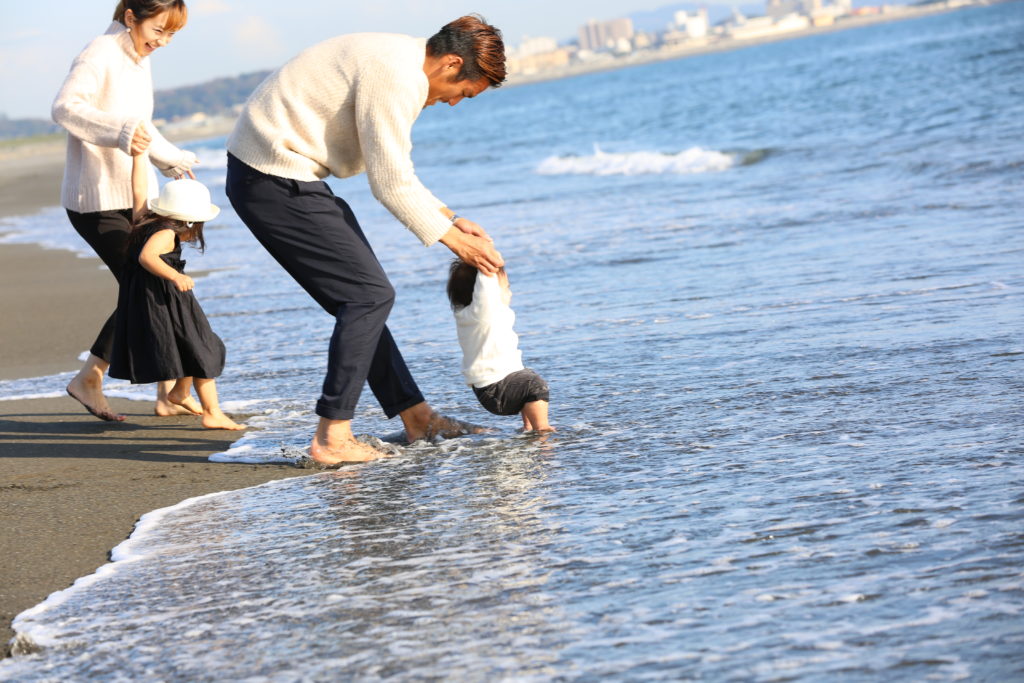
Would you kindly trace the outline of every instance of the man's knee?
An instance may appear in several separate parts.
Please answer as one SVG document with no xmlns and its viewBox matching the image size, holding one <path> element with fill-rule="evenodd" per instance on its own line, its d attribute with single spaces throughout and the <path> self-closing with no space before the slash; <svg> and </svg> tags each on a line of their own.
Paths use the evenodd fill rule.
<svg viewBox="0 0 1024 683">
<path fill-rule="evenodd" d="M 335 316 L 340 319 L 350 317 L 353 313 L 358 311 L 358 315 L 371 317 L 375 320 L 386 320 L 394 304 L 396 296 L 394 288 L 389 283 L 386 282 L 365 288 L 355 300 L 339 302 L 335 307 Z"/>
</svg>

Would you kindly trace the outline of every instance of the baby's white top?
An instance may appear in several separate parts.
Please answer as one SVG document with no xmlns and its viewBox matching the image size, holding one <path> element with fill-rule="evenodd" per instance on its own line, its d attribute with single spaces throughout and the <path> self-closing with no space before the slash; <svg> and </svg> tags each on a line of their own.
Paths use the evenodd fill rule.
<svg viewBox="0 0 1024 683">
<path fill-rule="evenodd" d="M 518 347 L 518 337 L 513 328 L 516 314 L 504 300 L 502 288 L 496 276 L 488 276 L 478 273 L 471 304 L 455 311 L 459 342 L 463 352 L 462 371 L 468 385 L 480 388 L 496 383 L 511 373 L 523 369 L 522 355 Z"/>
</svg>

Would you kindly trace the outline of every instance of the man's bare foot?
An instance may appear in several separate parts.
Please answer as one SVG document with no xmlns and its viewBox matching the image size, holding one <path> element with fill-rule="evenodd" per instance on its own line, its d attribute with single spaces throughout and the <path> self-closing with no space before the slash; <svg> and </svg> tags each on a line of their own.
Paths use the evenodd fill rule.
<svg viewBox="0 0 1024 683">
<path fill-rule="evenodd" d="M 173 394 L 168 394 L 168 401 L 177 407 L 184 408 L 187 413 L 194 415 L 203 415 L 203 410 L 200 404 L 191 395 L 187 395 L 180 399 L 172 393 Z"/>
<path fill-rule="evenodd" d="M 222 413 L 202 413 L 202 423 L 203 427 L 209 429 L 240 430 L 244 430 L 246 426 L 237 424 L 226 415 Z"/>
<path fill-rule="evenodd" d="M 437 437 L 444 439 L 454 438 L 460 436 L 483 433 L 489 431 L 484 427 L 445 416 L 435 412 L 431 412 L 429 420 L 419 428 L 407 428 L 406 433 L 407 438 L 410 443 L 423 439 L 432 440 Z"/>
<path fill-rule="evenodd" d="M 310 458 L 315 462 L 322 465 L 331 466 L 348 462 L 366 462 L 390 456 L 389 454 L 372 447 L 355 439 L 343 439 L 329 446 L 321 442 L 319 436 L 315 436 L 310 447 Z"/>
<path fill-rule="evenodd" d="M 112 411 L 102 391 L 101 386 L 96 386 L 76 376 L 66 388 L 68 395 L 77 401 L 91 414 L 99 419 L 106 421 L 124 421 L 126 416 Z"/>
</svg>

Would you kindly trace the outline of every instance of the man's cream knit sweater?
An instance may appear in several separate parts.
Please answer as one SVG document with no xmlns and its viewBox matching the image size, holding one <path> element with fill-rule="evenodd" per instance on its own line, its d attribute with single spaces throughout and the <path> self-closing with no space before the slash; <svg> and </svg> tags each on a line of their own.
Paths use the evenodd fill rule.
<svg viewBox="0 0 1024 683">
<path fill-rule="evenodd" d="M 432 245 L 452 227 L 439 210 L 443 205 L 416 177 L 411 157 L 411 128 L 425 104 L 429 84 L 423 69 L 427 41 L 397 34 L 346 34 L 309 47 L 266 79 L 249 98 L 227 143 L 228 151 L 241 161 L 262 173 L 302 181 L 315 181 L 331 175 L 344 178 L 366 171 L 373 196 L 426 245 Z"/>
<path fill-rule="evenodd" d="M 151 124 L 153 109 L 153 86 L 149 59 L 138 56 L 126 27 L 114 21 L 105 34 L 93 40 L 78 56 L 53 104 L 52 119 L 68 131 L 66 163 L 62 189 L 62 206 L 81 213 L 132 208 L 130 144 L 136 128 L 141 122 L 153 137 L 149 150 L 150 159 L 166 176 L 173 177 L 185 173 L 197 161 L 194 154 L 179 149 L 167 141 Z M 154 193 L 158 188 L 154 176 L 149 186 Z"/>
</svg>

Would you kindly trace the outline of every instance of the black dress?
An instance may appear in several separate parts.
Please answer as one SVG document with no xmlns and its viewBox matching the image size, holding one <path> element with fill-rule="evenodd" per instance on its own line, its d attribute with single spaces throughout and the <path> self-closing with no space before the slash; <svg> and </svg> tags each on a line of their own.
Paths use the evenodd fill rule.
<svg viewBox="0 0 1024 683">
<path fill-rule="evenodd" d="M 108 372 L 109 376 L 139 384 L 178 379 L 183 377 L 214 378 L 221 374 L 225 361 L 225 345 L 213 331 L 193 292 L 179 292 L 172 282 L 152 274 L 138 262 L 142 246 L 129 250 L 120 284 L 111 364 Z M 160 256 L 164 262 L 179 272 L 184 272 L 185 261 L 181 260 L 181 244 L 176 236 L 174 250 Z M 147 226 L 151 235 L 163 226 Z"/>
</svg>

